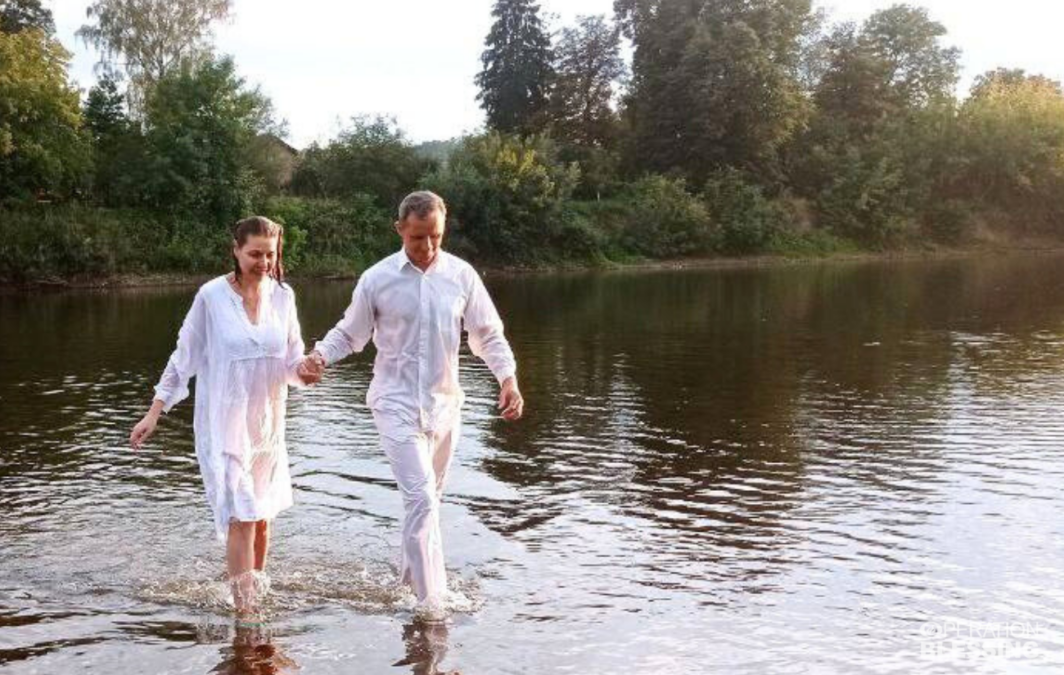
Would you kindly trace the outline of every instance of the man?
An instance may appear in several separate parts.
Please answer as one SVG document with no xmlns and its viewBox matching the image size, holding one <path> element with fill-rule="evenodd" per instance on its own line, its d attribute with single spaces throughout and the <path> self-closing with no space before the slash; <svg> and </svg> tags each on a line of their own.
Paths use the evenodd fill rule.
<svg viewBox="0 0 1064 675">
<path fill-rule="evenodd" d="M 350 304 L 341 320 L 315 347 L 309 356 L 317 372 L 354 352 L 361 351 L 372 337 L 377 350 L 372 380 L 367 397 L 379 433 L 381 446 L 390 463 L 405 505 L 401 549 L 401 580 L 414 588 L 422 614 L 437 617 L 443 609 L 446 580 L 439 520 L 439 507 L 444 481 L 459 436 L 460 410 L 464 396 L 458 380 L 458 355 L 462 327 L 467 331 L 471 351 L 485 361 L 502 387 L 498 404 L 503 418 L 512 421 L 522 417 L 524 402 L 517 385 L 515 361 L 498 314 L 478 274 L 468 263 L 441 250 L 447 209 L 440 196 L 424 191 L 410 194 L 401 203 L 395 228 L 402 239 L 402 250 L 376 263 L 359 278 Z"/>
</svg>

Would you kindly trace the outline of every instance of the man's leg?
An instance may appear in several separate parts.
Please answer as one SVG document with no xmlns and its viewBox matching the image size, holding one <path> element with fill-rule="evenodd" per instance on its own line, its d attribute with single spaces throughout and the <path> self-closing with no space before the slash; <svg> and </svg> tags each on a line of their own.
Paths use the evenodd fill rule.
<svg viewBox="0 0 1064 675">
<path fill-rule="evenodd" d="M 460 434 L 460 421 L 457 417 L 452 425 L 435 434 L 433 438 L 433 466 L 436 478 L 436 489 L 437 497 L 441 499 L 448 472 Z"/>
<path fill-rule="evenodd" d="M 399 423 L 385 415 L 375 414 L 382 447 L 391 465 L 404 505 L 404 517 L 401 546 L 401 579 L 412 586 L 420 602 L 440 600 L 446 588 L 446 580 L 439 524 L 439 507 L 438 482 L 435 467 L 435 437 L 419 432 L 410 425 Z"/>
</svg>

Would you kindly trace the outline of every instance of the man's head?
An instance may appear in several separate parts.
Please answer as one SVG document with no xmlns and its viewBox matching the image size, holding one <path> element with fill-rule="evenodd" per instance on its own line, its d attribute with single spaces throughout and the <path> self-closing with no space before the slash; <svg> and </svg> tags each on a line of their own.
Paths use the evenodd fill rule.
<svg viewBox="0 0 1064 675">
<path fill-rule="evenodd" d="M 413 264 L 424 271 L 434 262 L 438 254 L 445 230 L 446 206 L 441 197 L 429 191 L 419 191 L 410 194 L 403 199 L 399 207 L 398 219 L 394 225 L 403 241 L 403 246 L 407 256 Z"/>
</svg>

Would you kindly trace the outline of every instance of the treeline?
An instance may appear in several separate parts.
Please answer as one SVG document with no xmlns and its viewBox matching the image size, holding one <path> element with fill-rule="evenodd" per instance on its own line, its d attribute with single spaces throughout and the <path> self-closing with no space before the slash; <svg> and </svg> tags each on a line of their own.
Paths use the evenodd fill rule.
<svg viewBox="0 0 1064 675">
<path fill-rule="evenodd" d="M 418 187 L 437 190 L 450 203 L 450 249 L 483 263 L 531 265 L 546 263 L 956 245 L 981 240 L 1057 239 L 1064 235 L 1064 99 L 1060 82 L 1004 67 L 981 75 L 965 98 L 957 98 L 960 52 L 949 45 L 945 28 L 919 7 L 897 5 L 875 13 L 861 24 L 832 24 L 806 0 L 616 0 L 614 17 L 585 17 L 552 33 L 532 0 L 497 0 L 477 82 L 488 130 L 453 142 L 414 145 L 390 119 L 357 117 L 333 140 L 298 152 L 286 145 L 268 99 L 239 76 L 233 60 L 213 54 L 209 27 L 230 14 L 229 0 L 95 0 L 79 36 L 105 54 L 104 73 L 83 102 L 67 77 L 68 52 L 56 41 L 50 13 L 36 0 L 0 0 L 0 276 L 13 279 L 122 272 L 215 270 L 225 258 L 229 224 L 247 213 L 263 213 L 286 224 L 290 268 L 307 273 L 355 272 L 397 246 L 389 227 L 400 196 Z M 633 48 L 630 69 L 621 54 L 625 39 Z"/>
</svg>

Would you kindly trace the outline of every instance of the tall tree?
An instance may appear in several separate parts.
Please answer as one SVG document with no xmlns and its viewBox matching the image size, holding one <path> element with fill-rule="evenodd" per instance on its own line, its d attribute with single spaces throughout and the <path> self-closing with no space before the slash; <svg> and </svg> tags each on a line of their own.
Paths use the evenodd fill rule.
<svg viewBox="0 0 1064 675">
<path fill-rule="evenodd" d="M 67 80 L 67 67 L 70 55 L 61 45 L 37 27 L 14 33 L 0 32 L 0 202 L 10 199 L 25 199 L 44 193 L 62 196 L 70 194 L 80 185 L 90 163 L 89 146 L 83 134 L 78 92 Z"/>
<path fill-rule="evenodd" d="M 184 60 L 200 58 L 210 53 L 208 41 L 212 24 L 230 16 L 231 0 L 96 0 L 87 8 L 87 17 L 95 23 L 83 25 L 76 34 L 102 53 L 101 65 L 107 67 L 122 66 L 130 78 L 132 104 L 139 110 L 148 90 Z"/>
<path fill-rule="evenodd" d="M 553 135 L 561 140 L 587 147 L 603 146 L 612 138 L 616 124 L 616 114 L 613 107 L 616 87 L 628 70 L 620 54 L 620 28 L 609 24 L 603 16 L 582 16 L 577 19 L 577 26 L 563 29 L 556 51 L 555 71 L 556 75 L 550 101 L 550 116 Z"/>
<path fill-rule="evenodd" d="M 228 224 L 250 210 L 257 195 L 258 181 L 247 160 L 252 141 L 258 134 L 278 130 L 273 120 L 271 103 L 256 89 L 247 87 L 230 58 L 183 64 L 179 69 L 167 73 L 150 93 L 146 108 L 146 139 L 150 154 L 156 161 L 149 191 L 153 206 L 216 223 Z"/>
<path fill-rule="evenodd" d="M 42 6 L 40 0 L 0 0 L 0 32 L 13 33 L 32 28 L 40 29 L 48 35 L 53 35 L 55 28 L 52 12 Z"/>
<path fill-rule="evenodd" d="M 941 44 L 946 28 L 931 19 L 925 9 L 900 4 L 872 14 L 859 31 L 853 24 L 844 24 L 836 29 L 827 42 L 827 66 L 813 96 L 821 113 L 856 125 L 861 133 L 868 134 L 877 123 L 930 106 L 951 102 L 959 73 L 959 49 Z"/>
<path fill-rule="evenodd" d="M 138 124 L 134 123 L 127 113 L 125 97 L 120 90 L 117 81 L 110 75 L 103 75 L 90 90 L 84 108 L 85 126 L 92 139 L 94 160 L 93 194 L 99 203 L 114 206 L 135 206 L 146 202 L 145 188 L 155 179 L 153 161 L 149 156 L 144 137 Z"/>
<path fill-rule="evenodd" d="M 799 78 L 804 37 L 817 22 L 808 0 L 615 0 L 616 14 L 635 44 L 632 85 L 627 107 L 633 132 L 630 160 L 636 169 L 662 172 L 679 171 L 697 185 L 723 167 L 736 167 L 766 179 L 774 176 L 777 150 L 802 126 L 809 108 Z"/>
<path fill-rule="evenodd" d="M 957 80 L 959 51 L 944 44 L 945 28 L 930 18 L 926 10 L 898 4 L 871 15 L 861 26 L 841 24 L 825 39 L 825 65 L 812 94 L 816 112 L 806 132 L 791 150 L 791 187 L 815 201 L 822 224 L 840 234 L 876 244 L 885 244 L 913 233 L 921 220 L 941 199 L 939 178 L 950 173 L 953 154 L 950 137 L 954 123 L 954 87 Z"/>
<path fill-rule="evenodd" d="M 486 48 L 481 57 L 483 68 L 475 80 L 480 89 L 477 97 L 486 113 L 488 128 L 504 132 L 531 133 L 539 130 L 544 124 L 544 114 L 548 101 L 550 83 L 553 75 L 551 43 L 539 14 L 539 5 L 532 0 L 496 0 L 492 13 L 495 21 L 485 41 Z"/>
</svg>

